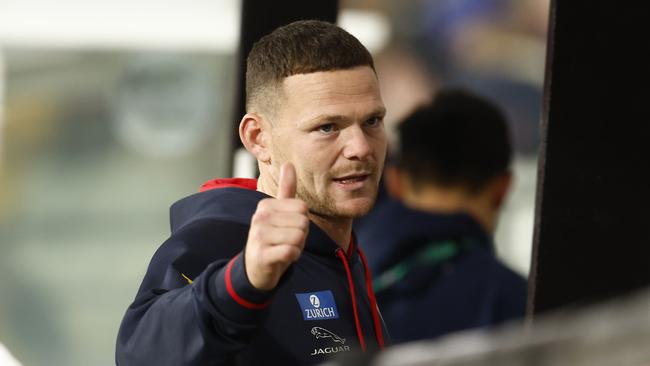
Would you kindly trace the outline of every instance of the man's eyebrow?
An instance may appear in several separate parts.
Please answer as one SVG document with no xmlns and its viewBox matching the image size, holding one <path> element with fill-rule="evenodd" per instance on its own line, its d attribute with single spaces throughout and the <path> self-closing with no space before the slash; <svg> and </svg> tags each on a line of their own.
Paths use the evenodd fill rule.
<svg viewBox="0 0 650 366">
<path fill-rule="evenodd" d="M 310 120 L 311 123 L 317 123 L 326 121 L 331 122 L 344 122 L 348 120 L 348 118 L 340 115 L 329 115 L 323 114 L 315 117 L 311 119 Z"/>
<path fill-rule="evenodd" d="M 322 114 L 308 120 L 312 123 L 316 123 L 325 121 L 332 122 L 344 122 L 349 121 L 349 118 L 344 116 L 338 115 L 332 115 Z M 384 116 L 386 113 L 386 107 L 379 107 L 364 116 L 364 120 L 365 119 L 378 116 Z"/>
<path fill-rule="evenodd" d="M 377 108 L 371 112 L 367 114 L 362 118 L 365 120 L 367 120 L 371 118 L 378 117 L 384 117 L 386 113 L 386 108 L 382 106 Z"/>
<path fill-rule="evenodd" d="M 386 112 L 386 108 L 383 106 L 376 108 L 373 112 L 368 115 L 370 116 L 385 116 Z"/>
</svg>

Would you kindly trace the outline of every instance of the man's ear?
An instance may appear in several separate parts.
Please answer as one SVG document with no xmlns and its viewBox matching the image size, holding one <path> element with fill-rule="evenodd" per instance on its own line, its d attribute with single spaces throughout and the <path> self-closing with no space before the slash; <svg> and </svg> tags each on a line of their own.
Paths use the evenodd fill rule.
<svg viewBox="0 0 650 366">
<path fill-rule="evenodd" d="M 397 200 L 402 199 L 406 192 L 408 182 L 406 182 L 406 178 L 404 173 L 398 168 L 393 165 L 389 165 L 387 164 L 384 170 L 384 179 L 385 187 L 389 195 L 393 198 Z"/>
<path fill-rule="evenodd" d="M 239 136 L 245 148 L 261 163 L 269 164 L 271 161 L 271 155 L 269 139 L 270 139 L 269 123 L 260 115 L 253 113 L 248 113 L 243 116 L 239 126 Z"/>
</svg>

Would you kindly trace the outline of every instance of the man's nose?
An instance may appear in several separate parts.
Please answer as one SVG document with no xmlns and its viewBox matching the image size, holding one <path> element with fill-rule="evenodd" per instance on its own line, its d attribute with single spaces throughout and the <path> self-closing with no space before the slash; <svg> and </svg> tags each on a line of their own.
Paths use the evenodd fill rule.
<svg viewBox="0 0 650 366">
<path fill-rule="evenodd" d="M 362 160 L 366 158 L 371 154 L 372 150 L 369 140 L 369 137 L 360 126 L 355 125 L 348 128 L 344 142 L 343 155 L 346 158 L 352 160 Z"/>
</svg>

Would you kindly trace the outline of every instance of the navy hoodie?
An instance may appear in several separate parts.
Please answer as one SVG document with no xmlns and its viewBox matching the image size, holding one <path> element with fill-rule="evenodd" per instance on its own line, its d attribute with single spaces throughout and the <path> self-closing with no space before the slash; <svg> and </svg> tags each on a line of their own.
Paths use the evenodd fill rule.
<svg viewBox="0 0 650 366">
<path fill-rule="evenodd" d="M 246 276 L 243 255 L 251 218 L 260 200 L 270 197 L 255 190 L 256 180 L 232 179 L 212 181 L 202 187 L 203 191 L 176 202 L 171 209 L 171 235 L 154 254 L 136 297 L 124 316 L 117 339 L 116 358 L 117 365 L 295 365 L 320 363 L 332 354 L 382 348 L 386 332 L 378 312 L 364 256 L 352 242 L 346 254 L 315 224 L 311 223 L 303 254 L 283 276 L 278 286 L 273 291 L 261 291 L 252 286 Z"/>
<path fill-rule="evenodd" d="M 472 328 L 496 325 L 508 320 L 522 317 L 525 311 L 526 295 L 526 283 L 524 279 L 501 263 L 494 254 L 492 240 L 475 219 L 465 213 L 449 214 L 438 214 L 411 209 L 388 197 L 355 227 L 361 245 L 371 245 L 373 250 L 368 252 L 368 263 L 376 279 L 388 271 L 400 272 L 400 280 L 382 288 L 379 279 L 376 283 L 376 296 L 393 343 L 433 338 L 449 333 Z M 426 256 L 423 252 L 442 254 L 440 261 L 423 261 L 415 265 L 412 258 Z"/>
</svg>

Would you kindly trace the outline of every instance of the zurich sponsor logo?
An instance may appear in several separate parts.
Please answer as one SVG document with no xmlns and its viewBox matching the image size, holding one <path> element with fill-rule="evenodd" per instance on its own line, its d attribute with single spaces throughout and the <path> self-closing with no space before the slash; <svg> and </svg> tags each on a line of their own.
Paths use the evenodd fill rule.
<svg viewBox="0 0 650 366">
<path fill-rule="evenodd" d="M 309 297 L 310 302 L 314 308 L 319 308 L 320 306 L 320 300 L 317 295 L 313 294 Z"/>
<path fill-rule="evenodd" d="M 339 316 L 332 292 L 328 290 L 324 291 L 321 291 L 309 293 L 301 293 L 295 294 L 301 309 L 304 320 L 314 320 L 337 319 Z"/>
</svg>

